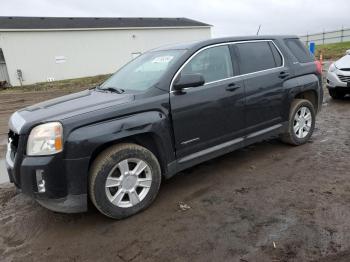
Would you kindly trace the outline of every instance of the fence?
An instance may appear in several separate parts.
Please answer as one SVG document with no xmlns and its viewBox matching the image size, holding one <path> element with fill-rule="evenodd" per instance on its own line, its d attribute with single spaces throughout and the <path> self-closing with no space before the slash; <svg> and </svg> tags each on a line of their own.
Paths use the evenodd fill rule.
<svg viewBox="0 0 350 262">
<path fill-rule="evenodd" d="M 314 42 L 317 44 L 322 44 L 337 43 L 341 42 L 350 41 L 350 28 L 342 28 L 341 30 L 331 31 L 312 34 L 308 34 L 303 36 L 300 36 L 301 41 L 303 41 L 306 45 L 310 42 Z"/>
</svg>

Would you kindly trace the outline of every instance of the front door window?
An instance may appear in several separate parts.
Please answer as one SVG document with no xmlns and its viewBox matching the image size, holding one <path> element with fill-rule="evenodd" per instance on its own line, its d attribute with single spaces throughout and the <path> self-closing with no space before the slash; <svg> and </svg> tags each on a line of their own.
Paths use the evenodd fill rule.
<svg viewBox="0 0 350 262">
<path fill-rule="evenodd" d="M 190 74 L 197 73 L 202 74 L 205 80 L 205 83 L 209 83 L 215 81 L 228 78 L 233 76 L 233 72 L 231 59 L 230 52 L 228 46 L 219 46 L 215 47 L 212 47 L 205 50 L 196 55 L 183 69 L 181 73 L 184 74 Z"/>
</svg>

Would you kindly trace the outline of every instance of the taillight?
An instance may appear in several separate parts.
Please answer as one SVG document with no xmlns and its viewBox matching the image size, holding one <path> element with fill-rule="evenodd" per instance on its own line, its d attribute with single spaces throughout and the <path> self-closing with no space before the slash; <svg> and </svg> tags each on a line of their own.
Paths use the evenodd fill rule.
<svg viewBox="0 0 350 262">
<path fill-rule="evenodd" d="M 315 62 L 316 66 L 316 70 L 318 74 L 322 75 L 322 65 L 321 61 L 317 60 Z"/>
</svg>

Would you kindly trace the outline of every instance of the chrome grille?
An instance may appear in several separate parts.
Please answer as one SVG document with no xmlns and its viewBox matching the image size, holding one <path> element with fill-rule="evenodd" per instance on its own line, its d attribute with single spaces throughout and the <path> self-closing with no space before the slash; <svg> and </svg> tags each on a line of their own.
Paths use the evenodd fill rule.
<svg viewBox="0 0 350 262">
<path fill-rule="evenodd" d="M 343 82 L 350 83 L 350 76 L 338 75 L 339 79 Z"/>
</svg>

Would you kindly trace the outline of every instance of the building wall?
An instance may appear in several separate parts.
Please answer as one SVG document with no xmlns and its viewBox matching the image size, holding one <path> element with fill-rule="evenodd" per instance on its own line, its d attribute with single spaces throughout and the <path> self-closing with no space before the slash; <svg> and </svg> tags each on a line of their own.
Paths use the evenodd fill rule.
<svg viewBox="0 0 350 262">
<path fill-rule="evenodd" d="M 175 43 L 206 39 L 211 37 L 210 27 L 206 28 L 131 29 L 115 30 L 53 31 L 44 31 L 0 32 L 0 47 L 3 51 L 6 63 L 11 85 L 15 86 L 20 85 L 17 75 L 17 69 L 21 69 L 23 76 L 23 85 L 54 80 L 58 80 L 105 74 L 114 72 L 121 66 L 133 58 L 133 54 L 143 52 L 156 47 Z"/>
</svg>

